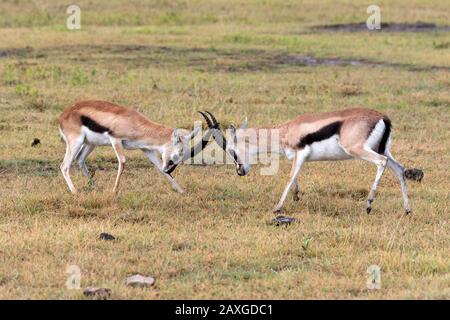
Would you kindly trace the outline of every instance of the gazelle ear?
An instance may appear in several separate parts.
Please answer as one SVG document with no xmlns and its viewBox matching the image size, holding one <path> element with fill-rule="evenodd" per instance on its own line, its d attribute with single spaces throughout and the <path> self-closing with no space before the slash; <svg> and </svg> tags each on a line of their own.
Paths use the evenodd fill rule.
<svg viewBox="0 0 450 320">
<path fill-rule="evenodd" d="M 175 145 L 181 142 L 181 137 L 179 133 L 179 129 L 177 128 L 176 127 L 173 131 L 172 136 L 172 141 L 173 145 Z"/>
<path fill-rule="evenodd" d="M 235 144 L 237 143 L 236 128 L 233 124 L 230 124 L 228 129 L 229 129 L 231 136 L 232 142 L 233 140 Z"/>
<path fill-rule="evenodd" d="M 241 125 L 241 129 L 246 129 L 247 127 L 248 120 L 247 115 Z"/>
</svg>

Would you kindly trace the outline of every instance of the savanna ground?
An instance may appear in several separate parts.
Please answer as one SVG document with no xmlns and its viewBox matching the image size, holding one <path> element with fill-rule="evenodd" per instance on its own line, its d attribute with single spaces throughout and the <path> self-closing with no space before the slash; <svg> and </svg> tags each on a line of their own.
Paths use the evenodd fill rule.
<svg viewBox="0 0 450 320">
<path fill-rule="evenodd" d="M 450 143 L 450 32 L 323 32 L 313 26 L 366 21 L 368 1 L 206 1 L 99 1 L 77 0 L 82 12 L 82 30 L 73 32 L 65 29 L 67 6 L 72 2 L 3 0 L 0 7 L 0 299 L 83 299 L 82 290 L 66 290 L 67 265 L 78 265 L 82 272 L 81 287 L 96 286 L 112 288 L 112 299 L 241 298 L 307 299 L 334 298 L 346 299 L 403 298 L 449 299 L 450 295 L 449 161 Z M 233 166 L 179 166 L 174 175 L 187 192 L 184 196 L 173 192 L 160 173 L 137 151 L 127 151 L 127 165 L 118 197 L 111 192 L 117 166 L 112 148 L 97 148 L 87 162 L 95 172 L 95 187 L 91 187 L 74 165 L 71 177 L 82 192 L 75 196 L 69 193 L 59 169 L 65 148 L 59 137 L 56 118 L 61 111 L 75 101 L 85 99 L 102 99 L 136 108 L 158 122 L 189 129 L 200 117 L 197 110 L 212 110 L 223 124 L 238 123 L 248 114 L 250 126 L 280 123 L 304 112 L 321 112 L 353 106 L 367 106 L 388 114 L 394 125 L 393 155 L 406 167 L 421 167 L 426 174 L 422 183 L 408 181 L 412 215 L 404 216 L 399 185 L 392 172 L 385 171 L 371 216 L 365 213 L 365 200 L 377 168 L 362 161 L 305 164 L 300 176 L 301 201 L 294 203 L 289 196 L 284 214 L 299 219 L 299 223 L 283 228 L 267 224 L 287 180 L 291 162 L 283 159 L 277 176 L 262 176 L 257 165 L 247 177 L 237 177 Z M 447 0 L 419 1 L 376 1 L 382 10 L 382 21 L 400 23 L 428 22 L 446 26 L 449 22 L 450 5 Z M 126 277 L 135 273 L 155 276 L 157 285 L 148 289 L 133 289 L 124 285 Z M 368 266 L 377 264 L 381 269 L 381 290 L 366 289 Z M 305 65 L 309 58 L 364 61 L 354 66 L 348 63 Z M 118 238 L 115 242 L 98 241 L 100 232 L 109 232 Z M 35 137 L 42 141 L 38 147 L 29 146 Z"/>
</svg>

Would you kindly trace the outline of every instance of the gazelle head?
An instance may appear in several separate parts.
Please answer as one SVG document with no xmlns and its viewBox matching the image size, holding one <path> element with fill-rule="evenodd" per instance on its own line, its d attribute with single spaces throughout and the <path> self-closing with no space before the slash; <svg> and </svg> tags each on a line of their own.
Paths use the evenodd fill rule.
<svg viewBox="0 0 450 320">
<path fill-rule="evenodd" d="M 228 131 L 231 139 L 227 141 L 225 151 L 234 159 L 236 166 L 236 171 L 239 176 L 245 176 L 250 170 L 250 165 L 248 157 L 246 156 L 246 152 L 248 152 L 248 147 L 245 139 L 240 139 L 239 137 L 240 131 L 233 125 L 228 126 Z M 241 126 L 241 130 L 245 128 L 244 126 Z"/>
<path fill-rule="evenodd" d="M 202 127 L 196 127 L 191 133 L 187 130 L 183 129 L 174 129 L 172 133 L 171 140 L 165 144 L 164 148 L 161 154 L 163 165 L 163 171 L 167 173 L 171 173 L 176 166 L 181 162 L 187 153 L 190 153 L 190 141 L 199 131 Z"/>
<path fill-rule="evenodd" d="M 249 172 L 250 168 L 249 159 L 245 156 L 247 148 L 246 147 L 246 143 L 244 139 L 239 139 L 239 132 L 234 125 L 230 125 L 228 129 L 230 136 L 230 141 L 227 141 L 220 129 L 220 125 L 217 121 L 215 117 L 210 112 L 206 111 L 204 112 L 200 112 L 205 119 L 209 128 L 211 129 L 215 129 L 213 136 L 215 140 L 222 149 L 232 157 L 235 163 L 236 167 L 236 171 L 239 176 L 245 176 Z M 241 129 L 245 129 L 247 125 L 247 120 L 246 118 L 241 126 Z M 209 117 L 204 113 L 207 113 L 211 118 L 207 118 Z"/>
</svg>

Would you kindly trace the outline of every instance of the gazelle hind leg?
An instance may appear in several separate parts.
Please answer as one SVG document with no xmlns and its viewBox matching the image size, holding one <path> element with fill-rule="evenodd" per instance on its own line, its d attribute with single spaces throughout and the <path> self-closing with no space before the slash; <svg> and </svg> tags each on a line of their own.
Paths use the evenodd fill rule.
<svg viewBox="0 0 450 320">
<path fill-rule="evenodd" d="M 93 150 L 94 150 L 95 146 L 85 143 L 82 148 L 77 157 L 77 163 L 84 176 L 88 178 L 92 178 L 87 167 L 86 163 L 86 159 Z"/>
<path fill-rule="evenodd" d="M 386 151 L 385 154 L 388 158 L 387 166 L 392 170 L 397 177 L 400 183 L 402 192 L 403 201 L 405 213 L 408 214 L 412 211 L 411 210 L 409 206 L 408 194 L 407 193 L 406 180 L 404 174 L 404 167 L 394 159 L 389 151 Z"/>
<path fill-rule="evenodd" d="M 84 138 L 80 136 L 79 138 L 72 140 L 66 140 L 66 151 L 64 159 L 60 167 L 62 173 L 69 188 L 71 192 L 75 194 L 77 191 L 70 177 L 70 168 L 73 161 L 77 155 L 80 151 L 83 144 Z"/>
<path fill-rule="evenodd" d="M 299 193 L 298 178 L 294 180 L 293 185 L 293 192 L 292 190 L 293 197 L 293 201 L 299 201 Z M 297 156 L 294 156 L 293 163 L 294 164 L 296 162 L 297 158 Z M 292 171 L 292 169 L 290 170 Z M 290 173 L 292 174 L 292 172 Z"/>
<path fill-rule="evenodd" d="M 377 167 L 377 173 L 374 181 L 368 196 L 367 203 L 367 208 L 366 206 L 367 213 L 370 213 L 372 209 L 372 204 L 375 198 L 376 190 L 378 186 L 387 164 L 387 157 L 379 154 L 372 150 L 364 148 L 357 148 L 359 149 L 348 150 L 348 152 L 356 158 L 362 159 L 374 163 Z"/>
<path fill-rule="evenodd" d="M 293 201 L 298 201 L 300 200 L 299 195 L 299 191 L 298 180 L 297 178 L 294 182 L 293 197 Z"/>
<path fill-rule="evenodd" d="M 126 161 L 124 153 L 124 149 L 121 140 L 117 139 L 111 137 L 110 140 L 113 148 L 116 154 L 118 161 L 118 171 L 113 190 L 113 192 L 117 192 L 121 177 L 122 174 L 124 169 L 124 165 Z"/>
<path fill-rule="evenodd" d="M 284 191 L 277 205 L 273 211 L 274 212 L 280 212 L 284 204 L 286 198 L 292 185 L 298 179 L 298 175 L 301 167 L 308 156 L 309 156 L 310 152 L 310 148 L 308 146 L 303 149 L 297 152 L 293 162 L 290 174 L 290 179 L 284 190 Z"/>
</svg>

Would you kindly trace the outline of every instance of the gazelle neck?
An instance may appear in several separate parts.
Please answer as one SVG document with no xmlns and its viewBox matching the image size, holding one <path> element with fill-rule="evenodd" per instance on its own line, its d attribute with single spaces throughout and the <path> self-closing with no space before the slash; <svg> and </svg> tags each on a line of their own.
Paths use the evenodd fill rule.
<svg viewBox="0 0 450 320">
<path fill-rule="evenodd" d="M 174 129 L 166 126 L 157 124 L 155 123 L 151 123 L 142 128 L 142 138 L 149 147 L 158 148 L 162 147 L 171 141 L 172 134 Z"/>
</svg>

